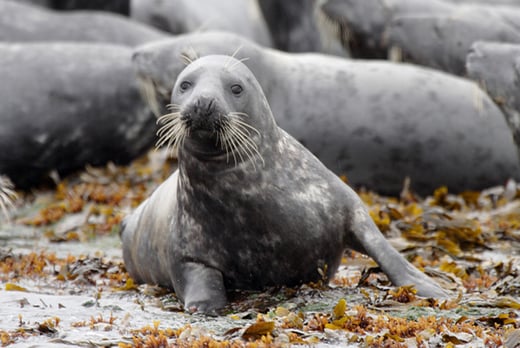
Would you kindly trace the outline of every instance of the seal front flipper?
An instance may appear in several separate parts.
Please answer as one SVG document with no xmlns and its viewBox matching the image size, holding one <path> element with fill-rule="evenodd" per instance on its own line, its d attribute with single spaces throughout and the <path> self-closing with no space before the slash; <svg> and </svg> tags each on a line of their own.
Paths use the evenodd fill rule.
<svg viewBox="0 0 520 348">
<path fill-rule="evenodd" d="M 450 298 L 449 293 L 443 289 L 430 278 L 419 270 L 409 262 L 386 240 L 373 221 L 361 201 L 357 199 L 357 202 L 351 203 L 352 209 L 347 234 L 348 238 L 347 243 L 352 248 L 369 256 L 375 260 L 394 285 L 398 286 L 413 285 L 420 296 L 434 298 Z"/>
<path fill-rule="evenodd" d="M 217 310 L 223 307 L 227 303 L 225 288 L 222 273 L 218 270 L 196 262 L 183 262 L 179 268 L 175 271 L 174 288 L 176 293 L 183 299 L 185 310 L 192 313 L 201 313 L 213 315 L 217 314 Z"/>
</svg>

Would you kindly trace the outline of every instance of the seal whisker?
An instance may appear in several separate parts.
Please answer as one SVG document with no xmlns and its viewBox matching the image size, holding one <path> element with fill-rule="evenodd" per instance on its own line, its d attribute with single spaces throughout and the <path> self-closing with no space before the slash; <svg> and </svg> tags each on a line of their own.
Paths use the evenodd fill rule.
<svg viewBox="0 0 520 348">
<path fill-rule="evenodd" d="M 238 150 L 239 154 L 243 152 L 247 157 L 252 164 L 256 171 L 256 169 L 255 158 L 259 151 L 255 151 L 254 146 L 256 146 L 256 144 L 252 143 L 250 139 L 243 133 L 237 128 L 234 128 L 234 132 L 233 134 L 234 136 L 237 140 L 237 144 L 241 145 L 236 149 Z"/>
<path fill-rule="evenodd" d="M 14 186 L 9 178 L 4 176 L 0 176 L 0 210 L 2 214 L 8 222 L 10 219 L 9 210 L 15 209 L 14 200 L 17 199 L 17 195 L 14 190 Z"/>
<path fill-rule="evenodd" d="M 171 140 L 168 143 L 167 147 L 173 151 L 175 151 L 179 145 L 183 143 L 186 136 L 186 131 L 184 125 L 185 124 L 179 124 L 175 126 L 175 129 L 172 129 L 172 135 L 169 139 Z"/>
<path fill-rule="evenodd" d="M 261 135 L 261 133 L 254 127 L 241 120 L 238 118 L 233 118 L 233 122 L 235 122 L 235 124 L 240 125 L 248 129 L 253 131 L 259 135 L 260 137 Z"/>
<path fill-rule="evenodd" d="M 244 158 L 242 154 L 239 150 L 240 146 L 240 143 L 238 139 L 236 139 L 233 126 L 229 123 L 227 126 L 227 133 L 226 131 L 227 140 L 230 145 L 230 147 L 231 153 L 234 159 L 235 166 L 239 165 L 238 164 L 238 159 L 241 161 L 244 161 Z M 238 154 L 238 158 L 237 157 L 236 154 Z"/>
<path fill-rule="evenodd" d="M 173 114 L 168 114 L 163 116 L 159 119 L 157 123 L 159 124 L 163 124 L 161 128 L 158 130 L 156 134 L 161 137 L 170 129 L 176 125 L 177 124 L 181 122 L 180 115 L 181 114 L 175 113 L 171 113 Z"/>
<path fill-rule="evenodd" d="M 167 103 L 166 108 L 169 110 L 173 112 L 180 111 L 180 105 L 176 104 L 168 104 Z"/>
<path fill-rule="evenodd" d="M 168 147 L 173 146 L 173 145 L 177 140 L 178 136 L 182 131 L 182 125 L 174 125 L 166 134 L 162 135 L 156 145 L 156 147 L 160 147 L 166 143 L 167 141 L 168 143 Z"/>
<path fill-rule="evenodd" d="M 240 143 L 243 149 L 248 152 L 248 156 L 253 163 L 256 156 L 262 161 L 262 165 L 265 165 L 265 161 L 259 151 L 258 146 L 250 137 L 250 134 L 248 130 L 237 125 L 234 129 L 236 136 L 240 139 Z"/>
<path fill-rule="evenodd" d="M 238 116 L 249 117 L 249 115 L 244 112 L 241 112 L 233 111 L 228 114 L 230 116 Z"/>
<path fill-rule="evenodd" d="M 241 161 L 243 161 L 243 157 L 239 150 L 238 152 L 237 150 L 238 148 L 238 144 L 235 139 L 232 125 L 228 122 L 227 121 L 222 123 L 222 125 L 224 132 L 224 137 L 225 141 L 229 144 L 230 151 L 234 159 L 235 167 L 238 163 L 237 158 L 235 153 L 238 153 L 239 156 Z"/>
<path fill-rule="evenodd" d="M 196 60 L 200 58 L 199 57 L 197 53 L 193 47 L 188 47 L 187 49 L 180 54 L 180 57 L 183 62 L 186 66 L 192 63 Z"/>
<path fill-rule="evenodd" d="M 256 168 L 255 161 L 255 157 L 257 157 L 261 160 L 263 165 L 265 165 L 265 162 L 263 158 L 258 149 L 258 145 L 251 139 L 251 134 L 250 130 L 258 132 L 255 128 L 249 125 L 236 117 L 230 117 L 229 122 L 231 126 L 232 136 L 236 138 L 237 144 L 241 145 L 236 149 L 240 152 L 244 152 L 251 161 Z"/>
<path fill-rule="evenodd" d="M 163 125 L 157 132 L 156 134 L 159 136 L 163 136 L 164 132 L 165 133 L 175 125 L 181 122 L 182 122 L 179 117 L 174 119 L 168 120 L 168 122 Z"/>
<path fill-rule="evenodd" d="M 243 45 L 240 45 L 233 53 L 229 58 L 225 65 L 224 66 L 225 68 L 229 68 L 229 63 L 230 65 L 232 61 L 236 59 L 236 56 L 241 49 L 242 49 Z"/>
<path fill-rule="evenodd" d="M 246 57 L 235 61 L 233 65 L 230 67 L 229 68 L 230 72 L 232 70 L 241 63 L 242 63 L 249 60 L 250 58 L 248 57 Z"/>
<path fill-rule="evenodd" d="M 220 143 L 221 144 L 221 148 L 226 152 L 226 163 L 229 163 L 229 145 L 227 140 L 225 137 L 224 130 L 221 124 L 221 126 L 217 134 L 217 139 Z"/>
<path fill-rule="evenodd" d="M 158 123 L 164 125 L 157 131 L 157 135 L 160 137 L 155 146 L 159 148 L 166 144 L 168 149 L 173 152 L 177 149 L 179 145 L 183 146 L 182 145 L 187 134 L 189 134 L 189 130 L 187 129 L 185 124 L 180 117 L 180 112 L 176 112 L 168 114 L 162 116 L 158 119 Z"/>
<path fill-rule="evenodd" d="M 181 115 L 180 114 L 179 112 L 173 112 L 171 113 L 165 114 L 159 117 L 157 121 L 158 124 L 163 123 L 172 118 L 177 118 Z"/>
<path fill-rule="evenodd" d="M 219 122 L 220 120 L 219 126 L 217 132 L 217 136 L 216 143 L 218 147 L 219 143 L 221 148 L 225 151 L 226 155 L 226 163 L 229 163 L 229 145 L 225 137 L 225 130 L 223 127 L 223 121 L 221 115 L 219 115 Z"/>
<path fill-rule="evenodd" d="M 138 76 L 138 84 L 139 90 L 141 94 L 150 108 L 153 114 L 157 117 L 161 115 L 158 99 L 154 83 L 150 77 Z"/>
</svg>

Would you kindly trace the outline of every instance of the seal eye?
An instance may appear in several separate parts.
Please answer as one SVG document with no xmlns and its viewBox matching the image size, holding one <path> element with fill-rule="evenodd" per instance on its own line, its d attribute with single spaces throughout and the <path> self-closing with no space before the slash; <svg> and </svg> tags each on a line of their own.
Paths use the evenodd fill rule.
<svg viewBox="0 0 520 348">
<path fill-rule="evenodd" d="M 243 90 L 242 86 L 238 85 L 240 84 L 236 84 L 231 86 L 231 92 L 236 96 L 240 95 L 241 94 Z"/>
<path fill-rule="evenodd" d="M 185 91 L 191 87 L 191 83 L 188 81 L 184 81 L 182 82 L 181 82 L 180 86 L 180 90 L 184 92 Z"/>
</svg>

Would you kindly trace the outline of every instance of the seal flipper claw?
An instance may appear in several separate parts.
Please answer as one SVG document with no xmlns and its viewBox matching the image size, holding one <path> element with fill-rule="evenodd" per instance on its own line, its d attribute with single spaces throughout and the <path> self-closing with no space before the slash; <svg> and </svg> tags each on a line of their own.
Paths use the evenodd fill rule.
<svg viewBox="0 0 520 348">
<path fill-rule="evenodd" d="M 217 315 L 217 310 L 225 306 L 227 301 L 225 288 L 222 273 L 218 270 L 196 262 L 186 262 L 182 264 L 181 278 L 173 281 L 180 286 L 174 286 L 179 295 L 184 298 L 185 309 L 191 313 L 201 313 L 209 315 Z"/>
</svg>

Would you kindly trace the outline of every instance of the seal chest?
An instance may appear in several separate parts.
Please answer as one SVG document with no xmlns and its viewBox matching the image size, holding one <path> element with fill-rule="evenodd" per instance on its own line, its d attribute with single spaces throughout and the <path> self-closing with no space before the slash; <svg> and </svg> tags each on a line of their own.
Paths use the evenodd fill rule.
<svg viewBox="0 0 520 348">
<path fill-rule="evenodd" d="M 293 285 L 333 276 L 339 264 L 344 248 L 349 247 L 374 257 L 395 284 L 415 284 L 421 294 L 428 296 L 445 296 L 442 290 L 395 251 L 377 229 L 357 195 L 297 141 L 277 126 L 263 92 L 253 74 L 239 61 L 227 56 L 206 56 L 193 62 L 180 74 L 172 93 L 171 113 L 162 117 L 159 145 L 166 144 L 178 152 L 179 168 L 167 182 L 159 187 L 130 220 L 123 230 L 124 257 L 131 275 L 142 281 L 159 278 L 161 286 L 173 287 L 189 311 L 212 312 L 226 304 L 226 289 L 260 289 L 272 285 Z M 173 198 L 165 205 L 166 188 L 176 184 Z M 165 210 L 173 214 L 156 214 Z"/>
</svg>

